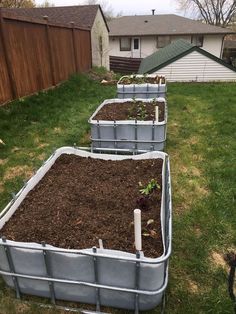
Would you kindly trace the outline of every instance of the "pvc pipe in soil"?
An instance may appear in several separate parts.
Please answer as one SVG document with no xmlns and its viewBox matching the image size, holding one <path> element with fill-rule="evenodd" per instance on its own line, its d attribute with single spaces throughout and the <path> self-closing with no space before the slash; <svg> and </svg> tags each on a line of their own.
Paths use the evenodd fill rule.
<svg viewBox="0 0 236 314">
<path fill-rule="evenodd" d="M 141 210 L 139 209 L 135 209 L 134 212 L 134 224 L 135 240 L 135 245 L 136 251 L 140 251 L 142 250 L 142 246 L 141 229 Z"/>
<path fill-rule="evenodd" d="M 159 120 L 159 107 L 157 106 L 155 106 L 155 118 L 158 123 Z"/>
<path fill-rule="evenodd" d="M 104 249 L 103 244 L 103 240 L 101 239 L 97 240 L 99 241 L 99 247 L 100 249 Z"/>
</svg>

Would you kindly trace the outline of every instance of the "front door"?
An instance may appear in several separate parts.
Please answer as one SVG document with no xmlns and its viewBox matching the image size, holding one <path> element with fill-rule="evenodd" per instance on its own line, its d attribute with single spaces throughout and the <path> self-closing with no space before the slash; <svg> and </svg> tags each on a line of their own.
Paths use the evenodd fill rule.
<svg viewBox="0 0 236 314">
<path fill-rule="evenodd" d="M 140 42 L 140 38 L 136 37 L 134 38 L 132 38 L 132 57 L 135 58 L 141 58 L 141 51 Z"/>
</svg>

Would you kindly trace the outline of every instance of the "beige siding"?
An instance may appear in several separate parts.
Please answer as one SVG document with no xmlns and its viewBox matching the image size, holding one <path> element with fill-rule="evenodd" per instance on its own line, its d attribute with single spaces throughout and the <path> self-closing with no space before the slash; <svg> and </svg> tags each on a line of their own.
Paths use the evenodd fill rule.
<svg viewBox="0 0 236 314">
<path fill-rule="evenodd" d="M 221 58 L 221 51 L 223 35 L 206 35 L 204 36 L 203 47 L 200 47 L 205 50 L 219 58 Z"/>
<path fill-rule="evenodd" d="M 141 38 L 141 58 L 145 58 L 158 50 L 157 47 L 157 36 L 146 36 Z"/>
<path fill-rule="evenodd" d="M 109 54 L 112 56 L 125 57 L 129 58 L 132 57 L 132 52 L 130 51 L 120 51 L 120 38 L 118 37 L 110 37 L 109 43 L 110 45 L 110 50 Z"/>
<path fill-rule="evenodd" d="M 195 51 L 185 56 L 178 60 L 155 72 L 155 73 L 165 75 L 168 81 L 236 81 L 236 73 L 228 68 L 207 57 L 196 51 Z"/>
<path fill-rule="evenodd" d="M 109 69 L 109 34 L 106 27 L 104 20 L 100 11 L 99 9 L 98 11 L 91 31 L 92 52 L 92 61 L 93 65 L 98 66 L 103 66 Z M 99 40 L 100 36 L 102 39 L 102 41 Z M 102 45 L 101 47 L 100 43 L 101 41 Z"/>
<path fill-rule="evenodd" d="M 204 35 L 203 47 L 200 47 L 203 49 L 216 56 L 220 58 L 221 56 L 221 51 L 222 41 L 223 35 Z M 140 37 L 141 41 L 140 45 L 141 49 L 141 58 L 144 58 L 148 56 L 157 51 L 158 51 L 157 44 L 157 36 L 143 36 L 145 37 Z M 120 51 L 120 46 L 119 37 L 110 37 L 110 55 L 113 56 L 127 57 L 132 58 L 133 56 L 132 51 Z M 179 39 L 183 39 L 191 43 L 191 36 L 189 35 L 177 35 L 175 36 L 171 36 L 171 42 L 172 42 Z"/>
</svg>

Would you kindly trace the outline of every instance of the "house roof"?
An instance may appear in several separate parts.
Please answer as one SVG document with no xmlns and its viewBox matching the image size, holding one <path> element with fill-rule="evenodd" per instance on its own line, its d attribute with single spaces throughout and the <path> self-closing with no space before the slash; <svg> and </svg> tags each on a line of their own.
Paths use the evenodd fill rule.
<svg viewBox="0 0 236 314">
<path fill-rule="evenodd" d="M 204 50 L 182 39 L 178 39 L 180 40 L 175 41 L 163 48 L 142 60 L 139 69 L 138 73 L 152 73 L 175 61 L 192 52 L 197 51 L 202 54 L 222 65 L 223 65 L 236 72 L 236 69 L 215 56 Z"/>
<path fill-rule="evenodd" d="M 16 8 L 18 9 L 12 8 L 8 9 L 4 8 L 2 12 L 11 12 L 19 16 L 32 18 L 43 19 L 43 16 L 48 16 L 50 22 L 54 23 L 69 24 L 74 21 L 75 26 L 80 27 L 87 28 L 91 29 L 93 25 L 97 12 L 100 9 L 104 19 L 107 28 L 109 32 L 109 29 L 107 23 L 100 6 L 98 5 L 83 5 L 79 6 L 65 6 L 61 7 L 31 8 Z"/>
<path fill-rule="evenodd" d="M 225 34 L 236 33 L 229 29 L 218 27 L 203 23 L 199 21 L 194 20 L 173 14 L 168 14 L 166 15 L 148 15 L 126 16 L 121 17 L 111 20 L 108 24 L 110 31 L 109 36 L 133 36 L 156 35 L 172 35 L 195 34 Z"/>
</svg>

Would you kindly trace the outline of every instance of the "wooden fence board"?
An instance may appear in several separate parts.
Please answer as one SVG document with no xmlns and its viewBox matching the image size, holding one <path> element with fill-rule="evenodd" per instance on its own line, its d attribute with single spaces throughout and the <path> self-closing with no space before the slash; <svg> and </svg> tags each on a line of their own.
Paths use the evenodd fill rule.
<svg viewBox="0 0 236 314">
<path fill-rule="evenodd" d="M 71 29 L 65 29 L 53 26 L 49 28 L 50 39 L 52 44 L 53 65 L 55 73 L 55 77 L 56 83 L 68 79 L 71 74 L 76 72 L 74 52 L 73 49 L 73 38 Z"/>
<path fill-rule="evenodd" d="M 91 53 L 90 30 L 83 30 L 66 26 L 50 24 L 46 21 L 39 22 L 35 22 L 31 19 L 27 20 L 9 16 L 9 13 L 4 17 L 0 8 L 0 21 L 2 28 L 0 32 L 0 104 L 18 97 L 22 97 L 50 87 L 60 82 L 68 79 L 70 75 L 79 70 L 81 72 L 86 71 L 91 68 L 91 61 L 92 57 Z M 76 68 L 76 61 L 79 63 Z"/>
<path fill-rule="evenodd" d="M 124 57 L 110 56 L 110 69 L 115 72 L 125 74 L 130 74 L 137 73 L 142 59 L 138 58 L 128 58 Z"/>
<path fill-rule="evenodd" d="M 7 48 L 12 65 L 13 76 L 17 87 L 17 93 L 19 97 L 30 94 L 49 87 L 52 83 L 49 64 L 48 49 L 45 39 L 45 26 L 41 25 L 26 23 L 15 21 L 7 20 L 6 25 L 6 30 L 8 34 Z"/>
<path fill-rule="evenodd" d="M 79 71 L 82 72 L 86 71 L 90 69 L 92 65 L 92 62 L 90 57 L 92 53 L 91 52 L 91 40 L 90 33 L 87 32 L 83 30 L 75 30 L 75 48 L 77 52 L 78 64 Z"/>
</svg>

